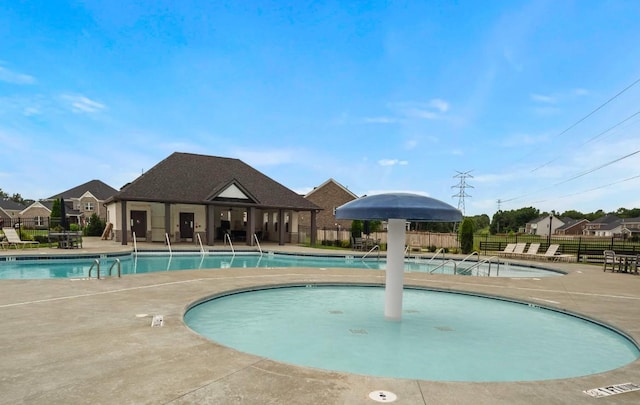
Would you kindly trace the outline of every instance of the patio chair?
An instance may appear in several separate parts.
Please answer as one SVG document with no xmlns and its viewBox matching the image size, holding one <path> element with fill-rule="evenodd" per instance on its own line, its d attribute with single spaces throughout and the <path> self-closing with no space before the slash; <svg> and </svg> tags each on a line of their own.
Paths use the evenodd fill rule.
<svg viewBox="0 0 640 405">
<path fill-rule="evenodd" d="M 11 228 L 1 228 L 8 242 L 9 247 L 13 245 L 17 250 L 18 246 L 24 247 L 27 245 L 39 245 L 39 241 L 25 241 L 21 240 L 18 234 L 15 229 Z"/>
<path fill-rule="evenodd" d="M 544 259 L 557 261 L 561 260 L 565 261 L 569 261 L 574 256 L 567 254 L 561 254 L 557 253 L 558 248 L 559 250 L 560 245 L 558 244 L 551 244 L 545 253 L 541 255 L 536 255 Z"/>
<path fill-rule="evenodd" d="M 526 242 L 524 243 L 516 243 L 516 244 L 512 252 L 511 253 L 507 253 L 506 255 L 512 257 L 517 257 L 523 254 L 527 244 Z"/>
<path fill-rule="evenodd" d="M 528 249 L 522 256 L 525 257 L 531 257 L 537 255 L 540 247 L 540 243 L 531 243 Z"/>
<path fill-rule="evenodd" d="M 621 270 L 620 269 L 621 262 L 616 257 L 615 251 L 611 250 L 604 250 L 603 253 L 604 257 L 603 266 L 603 272 L 607 272 L 606 271 L 608 267 L 612 272 L 617 271 Z M 616 268 L 617 265 L 617 270 Z"/>
<path fill-rule="evenodd" d="M 364 246 L 363 243 L 363 239 L 360 237 L 352 237 L 352 248 L 355 250 L 363 250 Z"/>
<path fill-rule="evenodd" d="M 516 245 L 515 243 L 508 243 L 504 249 L 504 250 L 498 253 L 498 254 L 503 255 L 507 255 L 513 253 L 514 249 L 515 249 Z"/>
</svg>

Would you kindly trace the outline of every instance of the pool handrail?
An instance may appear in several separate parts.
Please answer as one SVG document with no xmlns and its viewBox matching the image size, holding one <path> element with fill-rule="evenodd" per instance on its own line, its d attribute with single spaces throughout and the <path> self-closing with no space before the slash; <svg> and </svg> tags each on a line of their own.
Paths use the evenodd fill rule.
<svg viewBox="0 0 640 405">
<path fill-rule="evenodd" d="M 263 253 L 263 252 L 260 245 L 259 240 L 256 233 L 253 234 L 254 240 L 255 240 L 261 255 L 262 257 Z"/>
<path fill-rule="evenodd" d="M 224 236 L 225 244 L 227 240 L 228 241 L 231 248 L 232 253 L 235 257 L 235 251 L 230 237 L 229 233 L 225 233 L 225 238 Z"/>
<path fill-rule="evenodd" d="M 118 278 L 122 277 L 121 276 L 121 263 L 119 258 L 116 258 L 114 262 L 111 265 L 108 271 L 108 275 L 111 276 L 112 276 L 112 270 L 115 265 L 117 265 L 117 270 Z"/>
<path fill-rule="evenodd" d="M 198 242 L 200 247 L 200 251 L 203 256 L 205 253 L 202 242 L 201 237 L 199 233 L 196 234 Z"/>
<path fill-rule="evenodd" d="M 378 260 L 380 257 L 380 246 L 377 244 L 373 246 L 366 254 L 362 256 L 361 260 L 363 260 L 371 253 L 375 250 L 377 249 L 378 251 Z"/>
<path fill-rule="evenodd" d="M 165 238 L 168 248 L 170 257 L 171 255 L 172 257 L 172 251 L 170 241 L 169 234 L 167 233 L 165 233 Z"/>
<path fill-rule="evenodd" d="M 433 274 L 437 269 L 442 268 L 447 264 L 449 263 L 453 263 L 454 269 L 454 275 L 457 274 L 457 263 L 456 261 L 452 259 L 448 259 L 441 264 L 430 271 L 429 270 L 429 274 Z"/>
<path fill-rule="evenodd" d="M 438 255 L 438 254 L 442 252 L 442 259 L 444 262 L 445 258 L 445 253 L 446 253 L 444 248 L 439 248 L 434 254 L 426 263 L 427 265 L 433 261 Z"/>
<path fill-rule="evenodd" d="M 134 232 L 132 232 L 132 236 L 134 248 L 134 253 L 136 256 L 138 252 L 137 249 L 137 244 L 136 233 Z"/>
<path fill-rule="evenodd" d="M 480 260 L 480 255 L 478 251 L 474 251 L 468 255 L 460 261 L 459 260 L 458 264 L 461 264 L 465 262 L 470 258 L 474 256 L 477 256 L 477 262 L 481 261 Z"/>
<path fill-rule="evenodd" d="M 100 263 L 99 259 L 95 258 L 93 262 L 89 269 L 88 274 L 88 278 L 91 278 L 91 273 L 93 268 L 96 267 L 97 274 L 97 278 L 99 281 L 100 277 Z"/>
<path fill-rule="evenodd" d="M 469 271 L 475 269 L 473 268 L 478 268 L 476 269 L 480 270 L 480 265 L 488 263 L 489 265 L 486 275 L 490 277 L 491 267 L 491 263 L 495 260 L 497 264 L 496 276 L 497 276 L 499 271 L 500 265 L 500 257 L 496 256 L 492 256 L 490 257 L 482 260 L 465 269 L 465 270 Z M 479 275 L 479 270 L 477 274 Z"/>
</svg>

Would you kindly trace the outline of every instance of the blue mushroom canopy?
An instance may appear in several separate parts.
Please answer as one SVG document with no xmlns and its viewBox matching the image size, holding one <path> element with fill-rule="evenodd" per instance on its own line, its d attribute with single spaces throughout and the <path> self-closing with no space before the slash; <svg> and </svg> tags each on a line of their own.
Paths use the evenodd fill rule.
<svg viewBox="0 0 640 405">
<path fill-rule="evenodd" d="M 344 204 L 336 209 L 336 219 L 380 220 L 397 219 L 403 219 L 414 222 L 460 222 L 462 218 L 462 213 L 454 207 L 439 200 L 421 195 L 408 193 L 386 193 L 363 197 Z"/>
</svg>

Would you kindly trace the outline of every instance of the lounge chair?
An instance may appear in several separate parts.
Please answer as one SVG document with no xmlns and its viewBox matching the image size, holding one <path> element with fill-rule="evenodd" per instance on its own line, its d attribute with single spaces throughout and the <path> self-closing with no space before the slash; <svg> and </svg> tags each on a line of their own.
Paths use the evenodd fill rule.
<svg viewBox="0 0 640 405">
<path fill-rule="evenodd" d="M 540 243 L 531 243 L 528 249 L 522 256 L 523 257 L 531 257 L 537 255 L 540 247 Z"/>
<path fill-rule="evenodd" d="M 11 228 L 1 228 L 8 242 L 9 247 L 13 245 L 17 250 L 18 246 L 24 247 L 27 245 L 39 245 L 39 241 L 25 241 L 21 240 L 18 234 L 15 229 Z"/>
<path fill-rule="evenodd" d="M 608 267 L 612 272 L 616 271 L 620 271 L 620 267 L 621 263 L 619 259 L 616 258 L 616 256 L 615 251 L 611 250 L 605 250 L 603 253 L 604 255 L 603 270 L 605 273 Z M 617 265 L 617 270 L 616 268 Z"/>
<path fill-rule="evenodd" d="M 503 255 L 507 255 L 513 253 L 514 249 L 515 249 L 516 245 L 515 243 L 508 243 L 504 249 L 503 251 L 499 252 L 499 254 Z"/>
<path fill-rule="evenodd" d="M 537 256 L 544 259 L 557 261 L 561 260 L 565 261 L 569 261 L 574 256 L 566 254 L 561 254 L 557 253 L 558 248 L 559 250 L 560 245 L 558 244 L 550 244 L 546 252 L 543 254 Z"/>
<path fill-rule="evenodd" d="M 512 252 L 510 253 L 505 254 L 510 257 L 517 257 L 523 254 L 527 244 L 526 242 L 524 243 L 516 243 L 516 244 Z"/>
</svg>

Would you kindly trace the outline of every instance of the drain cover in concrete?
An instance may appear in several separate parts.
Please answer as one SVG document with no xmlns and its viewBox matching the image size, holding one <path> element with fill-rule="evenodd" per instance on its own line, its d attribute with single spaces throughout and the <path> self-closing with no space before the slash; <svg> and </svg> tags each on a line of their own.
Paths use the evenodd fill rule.
<svg viewBox="0 0 640 405">
<path fill-rule="evenodd" d="M 627 392 L 636 391 L 640 390 L 640 385 L 633 383 L 622 383 L 624 384 L 619 384 L 603 387 L 582 391 L 586 394 L 596 398 L 609 396 L 623 393 Z"/>
<path fill-rule="evenodd" d="M 369 398 L 377 402 L 386 403 L 395 402 L 393 401 L 397 400 L 397 396 L 393 393 L 388 391 L 384 391 L 380 390 L 381 391 L 374 391 L 369 393 Z"/>
<path fill-rule="evenodd" d="M 152 320 L 151 327 L 162 327 L 164 322 L 163 320 L 163 316 L 161 315 L 155 315 Z"/>
</svg>

